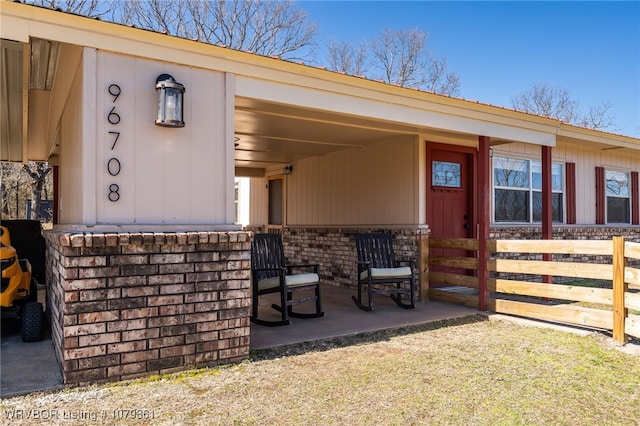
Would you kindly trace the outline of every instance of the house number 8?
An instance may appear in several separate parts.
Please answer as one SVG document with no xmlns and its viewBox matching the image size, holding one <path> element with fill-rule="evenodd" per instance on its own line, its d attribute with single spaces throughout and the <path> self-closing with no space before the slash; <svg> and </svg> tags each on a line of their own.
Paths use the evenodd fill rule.
<svg viewBox="0 0 640 426">
<path fill-rule="evenodd" d="M 120 122 L 121 118 L 119 114 L 117 113 L 115 104 L 121 93 L 121 89 L 119 85 L 115 84 L 110 84 L 108 88 L 108 92 L 112 97 L 112 103 L 113 105 L 106 118 L 108 123 L 113 126 L 117 126 Z M 112 156 L 107 163 L 107 171 L 110 176 L 115 177 L 119 175 L 122 167 L 119 158 Z M 120 198 L 120 188 L 118 184 L 114 183 L 110 183 L 108 186 L 108 193 L 107 197 L 110 202 L 117 202 Z M 115 129 L 111 129 L 107 132 L 110 136 L 110 152 L 111 150 L 113 155 L 121 133 Z"/>
</svg>

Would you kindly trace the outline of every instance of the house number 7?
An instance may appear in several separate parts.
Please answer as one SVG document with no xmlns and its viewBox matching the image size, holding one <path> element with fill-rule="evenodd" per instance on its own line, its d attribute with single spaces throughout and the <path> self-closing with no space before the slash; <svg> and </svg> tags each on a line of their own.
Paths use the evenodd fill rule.
<svg viewBox="0 0 640 426">
<path fill-rule="evenodd" d="M 120 123 L 121 117 L 116 111 L 115 103 L 121 94 L 121 89 L 119 85 L 115 84 L 110 84 L 108 88 L 108 93 L 113 97 L 112 102 L 113 106 L 107 115 L 107 120 L 110 125 L 116 126 Z M 120 160 L 116 156 L 112 156 L 107 163 L 107 172 L 111 177 L 115 177 L 120 174 L 122 166 Z M 116 183 L 110 183 L 108 186 L 108 193 L 107 197 L 110 202 L 117 202 L 120 198 L 120 186 Z M 115 149 L 121 134 L 121 132 L 116 130 L 109 130 L 110 139 L 109 143 L 111 143 L 110 150 L 114 154 Z"/>
</svg>

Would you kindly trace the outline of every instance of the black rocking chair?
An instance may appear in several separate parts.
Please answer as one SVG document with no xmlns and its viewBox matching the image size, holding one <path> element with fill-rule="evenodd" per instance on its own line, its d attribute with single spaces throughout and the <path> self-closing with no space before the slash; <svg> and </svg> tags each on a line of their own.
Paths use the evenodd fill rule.
<svg viewBox="0 0 640 426">
<path fill-rule="evenodd" d="M 365 234 L 356 234 L 355 238 L 358 261 L 357 265 L 358 295 L 352 297 L 357 306 L 366 311 L 373 311 L 373 294 L 388 294 L 396 304 L 405 309 L 415 308 L 415 283 L 413 275 L 414 261 L 396 261 L 393 248 L 393 239 L 391 234 L 385 233 L 369 233 Z M 362 300 L 362 292 L 365 285 L 367 286 L 368 304 L 364 304 Z M 408 303 L 402 302 L 402 295 L 408 295 Z"/>
<path fill-rule="evenodd" d="M 252 280 L 252 312 L 251 321 L 257 324 L 269 326 L 289 325 L 289 317 L 306 318 L 316 318 L 325 316 L 321 306 L 318 264 L 300 265 L 286 265 L 283 246 L 281 236 L 277 234 L 255 234 L 252 243 L 251 258 Z M 280 293 L 280 305 L 272 304 L 272 308 L 281 312 L 281 320 L 277 321 L 258 319 L 259 297 L 270 293 Z M 315 301 L 315 312 L 311 313 L 293 312 L 293 305 L 311 301 Z M 313 290 L 313 295 L 307 295 L 297 299 L 293 299 L 293 293 L 303 289 Z M 293 273 L 294 269 L 307 269 L 313 272 L 299 273 Z"/>
</svg>

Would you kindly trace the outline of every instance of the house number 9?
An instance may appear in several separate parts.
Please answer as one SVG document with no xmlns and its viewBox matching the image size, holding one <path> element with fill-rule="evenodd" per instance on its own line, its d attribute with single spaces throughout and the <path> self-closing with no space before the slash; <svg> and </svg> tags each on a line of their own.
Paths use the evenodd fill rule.
<svg viewBox="0 0 640 426">
<path fill-rule="evenodd" d="M 112 97 L 112 103 L 113 105 L 106 118 L 108 123 L 113 126 L 117 126 L 120 122 L 121 118 L 119 114 L 117 113 L 115 104 L 121 93 L 121 87 L 117 84 L 110 84 L 108 88 L 108 92 Z M 115 177 L 119 175 L 122 167 L 119 158 L 112 156 L 107 163 L 107 171 L 110 176 Z M 107 197 L 110 202 L 117 202 L 120 198 L 120 188 L 118 184 L 114 183 L 110 183 L 108 186 L 108 193 Z M 109 137 L 110 151 L 115 151 L 121 132 L 114 129 L 108 131 Z"/>
</svg>

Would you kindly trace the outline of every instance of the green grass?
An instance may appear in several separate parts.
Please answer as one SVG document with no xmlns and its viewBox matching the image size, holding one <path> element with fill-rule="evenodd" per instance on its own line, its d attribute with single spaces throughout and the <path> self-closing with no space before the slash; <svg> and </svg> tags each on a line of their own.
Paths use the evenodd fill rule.
<svg viewBox="0 0 640 426">
<path fill-rule="evenodd" d="M 14 409 L 88 411 L 107 414 L 106 424 L 213 425 L 398 425 L 415 424 L 448 425 L 640 425 L 640 357 L 617 350 L 606 338 L 596 335 L 585 337 L 553 330 L 519 326 L 502 322 L 490 322 L 475 317 L 400 330 L 382 332 L 252 353 L 251 359 L 236 365 L 144 380 L 7 399 L 2 401 L 3 412 Z M 113 409 L 147 409 L 153 412 L 154 420 L 112 420 Z M 14 424 L 43 424 L 39 421 L 25 421 Z M 64 424 L 97 424 L 87 421 Z"/>
</svg>

